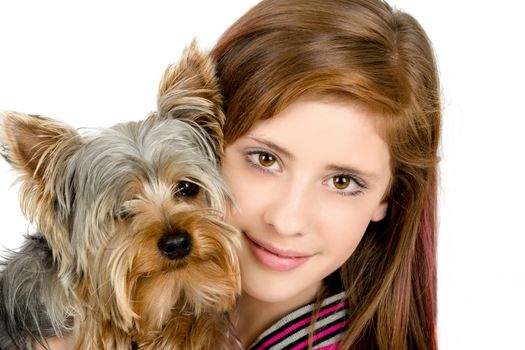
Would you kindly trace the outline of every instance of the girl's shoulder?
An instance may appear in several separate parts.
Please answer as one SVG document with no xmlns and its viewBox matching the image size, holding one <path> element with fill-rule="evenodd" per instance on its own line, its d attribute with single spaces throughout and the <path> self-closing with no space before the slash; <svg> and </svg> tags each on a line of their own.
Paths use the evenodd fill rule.
<svg viewBox="0 0 525 350">
<path fill-rule="evenodd" d="M 314 343 L 313 349 L 322 350 L 327 350 L 338 349 L 338 345 L 346 328 L 348 321 L 348 303 L 345 292 L 340 292 L 326 297 L 322 302 L 314 322 L 312 313 L 314 312 L 317 306 L 315 302 L 301 307 L 285 316 L 279 320 L 264 332 L 260 336 L 250 348 L 250 350 L 264 350 L 268 349 L 277 350 L 294 349 L 292 350 L 308 349 L 308 341 L 309 333 L 313 330 L 312 336 Z"/>
</svg>

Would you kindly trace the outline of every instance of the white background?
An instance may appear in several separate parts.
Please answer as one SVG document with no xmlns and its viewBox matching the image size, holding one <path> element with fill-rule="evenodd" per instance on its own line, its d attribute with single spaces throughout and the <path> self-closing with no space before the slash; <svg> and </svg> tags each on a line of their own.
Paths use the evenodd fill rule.
<svg viewBox="0 0 525 350">
<path fill-rule="evenodd" d="M 520 221 L 525 215 L 524 167 L 525 137 L 524 107 L 525 91 L 524 17 L 515 1 L 451 1 L 391 0 L 393 5 L 407 11 L 420 20 L 434 44 L 439 63 L 442 82 L 444 120 L 443 129 L 439 251 L 439 341 L 442 349 L 525 349 L 524 331 L 525 325 L 525 229 Z M 196 35 L 204 48 L 211 48 L 220 34 L 256 1 L 114 1 L 0 0 L 0 109 L 48 115 L 76 126 L 105 127 L 121 121 L 141 119 L 154 109 L 158 83 L 165 66 L 179 58 L 182 49 Z M 15 177 L 4 161 L 0 158 L 0 246 L 15 248 L 29 228 L 19 211 L 16 188 L 9 188 Z"/>
</svg>

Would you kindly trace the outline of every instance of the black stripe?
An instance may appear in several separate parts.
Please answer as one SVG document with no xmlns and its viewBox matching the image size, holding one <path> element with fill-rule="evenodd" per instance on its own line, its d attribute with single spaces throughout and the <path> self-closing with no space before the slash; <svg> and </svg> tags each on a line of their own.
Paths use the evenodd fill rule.
<svg viewBox="0 0 525 350">
<path fill-rule="evenodd" d="M 312 346 L 319 344 L 339 334 L 344 332 L 346 327 L 344 327 L 332 332 L 326 334 L 318 339 L 314 341 Z M 339 318 L 319 328 L 314 331 L 313 336 L 326 329 L 331 327 L 336 324 L 340 323 L 346 318 Z M 308 339 L 308 333 L 306 335 L 280 349 L 285 350 L 289 350 Z M 305 349 L 309 348 L 306 345 Z M 279 343 L 271 345 L 273 346 Z M 286 338 L 281 339 L 285 340 Z"/>
<path fill-rule="evenodd" d="M 336 330 L 326 334 L 315 341 L 314 342 L 313 346 L 320 344 L 325 341 L 331 338 L 336 336 L 336 335 L 344 333 L 347 330 L 348 324 L 347 324 L 342 327 Z M 336 324 L 344 321 L 349 319 L 349 315 L 345 315 L 345 316 L 336 320 L 335 320 L 331 323 L 324 326 L 320 329 L 316 330 L 316 331 L 314 335 L 326 328 L 330 327 Z"/>
<path fill-rule="evenodd" d="M 250 347 L 250 349 L 255 349 L 262 344 L 272 337 L 293 325 L 307 318 L 312 317 L 313 310 L 297 318 L 291 320 L 284 324 L 280 327 L 268 334 L 260 340 L 257 343 Z M 341 298 L 320 308 L 319 312 L 338 304 L 346 300 L 345 298 Z M 301 327 L 296 329 L 291 333 L 288 334 L 293 334 L 305 328 L 310 327 L 311 321 Z M 329 313 L 321 317 L 316 318 L 317 322 L 321 320 L 334 314 L 333 313 Z M 336 311 L 337 312 L 346 308 L 347 307 L 346 303 L 343 307 Z M 292 312 L 292 313 L 300 309 L 299 307 L 298 309 Z M 312 305 L 313 304 L 308 304 L 304 306 Z M 286 338 L 289 336 L 285 336 L 284 340 Z"/>
</svg>

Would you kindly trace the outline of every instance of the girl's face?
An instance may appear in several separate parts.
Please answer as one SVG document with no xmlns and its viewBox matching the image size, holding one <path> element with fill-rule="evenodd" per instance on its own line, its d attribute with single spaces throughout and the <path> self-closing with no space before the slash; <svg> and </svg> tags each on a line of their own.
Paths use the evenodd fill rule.
<svg viewBox="0 0 525 350">
<path fill-rule="evenodd" d="M 373 117 L 353 104 L 334 103 L 323 100 L 300 100 L 272 118 L 255 124 L 249 132 L 227 147 L 223 167 L 223 172 L 236 200 L 237 208 L 230 210 L 229 221 L 243 232 L 240 256 L 243 291 L 255 299 L 268 302 L 283 302 L 300 299 L 305 302 L 314 296 L 324 278 L 337 269 L 349 258 L 360 241 L 370 221 L 379 221 L 385 216 L 387 205 L 383 198 L 390 179 L 390 158 L 387 146 L 375 129 L 372 121 Z"/>
</svg>

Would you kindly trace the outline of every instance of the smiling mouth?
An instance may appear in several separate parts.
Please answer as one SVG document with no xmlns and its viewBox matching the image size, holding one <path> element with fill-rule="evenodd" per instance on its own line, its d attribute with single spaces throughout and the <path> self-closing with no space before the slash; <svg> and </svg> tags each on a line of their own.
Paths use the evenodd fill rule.
<svg viewBox="0 0 525 350">
<path fill-rule="evenodd" d="M 268 245 L 264 245 L 253 239 L 244 232 L 243 233 L 247 238 L 249 240 L 262 249 L 270 253 L 280 257 L 283 258 L 293 259 L 298 258 L 305 258 L 309 257 L 309 255 L 305 255 L 300 253 L 289 250 L 284 250 L 267 246 Z"/>
<path fill-rule="evenodd" d="M 297 268 L 307 261 L 308 261 L 311 256 L 289 250 L 284 250 L 264 245 L 254 240 L 243 231 L 243 234 L 253 255 L 259 263 L 272 270 L 281 271 L 288 271 Z"/>
</svg>

